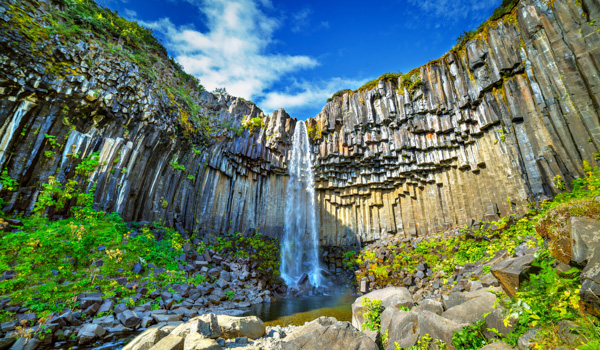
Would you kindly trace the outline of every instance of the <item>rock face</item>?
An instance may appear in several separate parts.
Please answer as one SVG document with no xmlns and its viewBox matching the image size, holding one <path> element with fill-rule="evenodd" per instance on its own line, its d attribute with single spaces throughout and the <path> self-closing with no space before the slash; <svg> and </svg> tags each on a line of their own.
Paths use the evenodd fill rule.
<svg viewBox="0 0 600 350">
<path fill-rule="evenodd" d="M 580 165 L 584 159 L 592 161 L 600 148 L 600 76 L 597 70 L 600 53 L 600 32 L 586 22 L 600 11 L 594 0 L 521 1 L 511 14 L 490 25 L 466 45 L 410 73 L 419 83 L 410 89 L 395 81 L 380 81 L 376 88 L 336 97 L 307 125 L 317 131 L 314 143 L 317 201 L 323 245 L 346 245 L 377 240 L 389 234 L 416 236 L 479 219 L 492 220 L 512 212 L 524 213 L 528 201 L 551 197 L 559 191 L 552 179 L 559 174 L 566 182 L 582 175 Z M 18 192 L 1 192 L 7 210 L 29 211 L 51 176 L 62 182 L 77 177 L 74 168 L 93 152 L 99 152 L 101 166 L 89 176 L 96 184 L 95 200 L 107 211 L 118 211 L 127 220 L 161 221 L 189 232 L 195 230 L 217 234 L 255 229 L 272 236 L 282 233 L 289 147 L 296 122 L 281 110 L 268 117 L 252 103 L 228 96 L 199 92 L 193 96 L 201 115 L 208 115 L 213 133 L 205 138 L 183 133 L 187 125 L 174 100 L 160 88 L 172 71 L 153 80 L 140 78 L 140 67 L 92 43 L 66 44 L 55 38 L 33 42 L 9 22 L 17 14 L 3 1 L 0 34 L 0 168 L 20 184 Z M 232 129 L 253 118 L 261 119 L 265 127 L 236 134 Z M 53 136 L 59 146 L 53 145 L 45 135 Z M 42 10 L 27 15 L 42 18 Z"/>
<path fill-rule="evenodd" d="M 349 322 L 338 321 L 334 318 L 328 317 L 321 317 L 304 326 L 292 333 L 281 343 L 275 349 L 284 350 L 320 350 L 324 349 L 339 350 L 377 350 L 378 348 L 375 342 L 352 326 Z"/>
</svg>

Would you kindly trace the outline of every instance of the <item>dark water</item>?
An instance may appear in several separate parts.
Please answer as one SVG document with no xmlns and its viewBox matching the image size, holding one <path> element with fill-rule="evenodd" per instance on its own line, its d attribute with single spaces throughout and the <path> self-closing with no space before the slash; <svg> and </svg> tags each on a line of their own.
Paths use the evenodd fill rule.
<svg viewBox="0 0 600 350">
<path fill-rule="evenodd" d="M 279 325 L 283 326 L 292 325 L 302 325 L 306 322 L 311 321 L 321 316 L 334 317 L 341 321 L 351 321 L 351 305 L 356 297 L 347 292 L 347 294 L 334 296 L 317 296 L 297 298 L 291 298 L 271 303 L 256 304 L 247 309 L 243 309 L 242 315 L 249 316 L 254 315 L 264 321 L 267 326 L 272 326 Z M 141 332 L 124 335 L 120 337 L 116 335 L 113 341 L 106 342 L 102 345 L 96 345 L 89 347 L 78 347 L 74 344 L 64 344 L 54 347 L 54 349 L 78 349 L 119 350 Z"/>
</svg>

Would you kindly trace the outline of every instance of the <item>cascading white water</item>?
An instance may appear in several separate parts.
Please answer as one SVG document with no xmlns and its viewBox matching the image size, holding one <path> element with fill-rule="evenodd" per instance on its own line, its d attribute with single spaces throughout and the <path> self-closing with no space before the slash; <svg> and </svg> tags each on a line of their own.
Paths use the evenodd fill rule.
<svg viewBox="0 0 600 350">
<path fill-rule="evenodd" d="M 307 274 L 311 285 L 317 287 L 321 286 L 321 270 L 319 264 L 318 248 L 319 238 L 316 215 L 314 181 L 309 140 L 305 122 L 300 120 L 296 125 L 293 137 L 292 152 L 291 159 L 288 165 L 289 175 L 286 197 L 284 235 L 282 244 L 281 261 L 281 275 L 288 286 L 296 286 L 303 273 Z"/>
</svg>

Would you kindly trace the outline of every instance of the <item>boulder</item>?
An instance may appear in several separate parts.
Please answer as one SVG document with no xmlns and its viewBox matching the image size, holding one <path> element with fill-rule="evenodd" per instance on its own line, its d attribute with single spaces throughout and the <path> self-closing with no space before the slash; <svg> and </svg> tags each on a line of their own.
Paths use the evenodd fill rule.
<svg viewBox="0 0 600 350">
<path fill-rule="evenodd" d="M 494 265 L 491 269 L 492 274 L 497 278 L 503 288 L 511 297 L 515 296 L 520 284 L 529 278 L 529 274 L 532 269 L 532 265 L 531 264 L 534 259 L 534 254 L 530 254 L 519 257 L 505 259 Z"/>
<path fill-rule="evenodd" d="M 151 346 L 150 350 L 183 350 L 184 344 L 184 338 L 182 337 L 170 334 L 162 339 L 152 347 Z"/>
<path fill-rule="evenodd" d="M 426 299 L 421 302 L 421 304 L 414 308 L 413 307 L 413 311 L 422 310 L 424 310 L 429 311 L 441 316 L 443 312 L 443 307 L 441 303 L 435 300 L 431 299 Z"/>
<path fill-rule="evenodd" d="M 217 315 L 217 322 L 221 332 L 221 337 L 228 339 L 234 339 L 238 337 L 247 337 L 253 339 L 261 338 L 265 333 L 265 325 L 257 316 L 238 317 L 223 315 Z"/>
<path fill-rule="evenodd" d="M 0 350 L 7 350 L 15 343 L 17 339 L 14 337 L 8 337 L 4 338 L 1 338 L 0 341 Z"/>
<path fill-rule="evenodd" d="M 585 217 L 571 217 L 568 223 L 568 231 L 571 236 L 571 250 L 570 263 L 581 267 L 586 266 L 588 261 L 592 256 L 596 247 L 600 247 L 600 235 L 597 233 L 600 232 L 600 221 Z"/>
<path fill-rule="evenodd" d="M 543 336 L 539 331 L 539 327 L 533 327 L 525 332 L 518 340 L 517 345 L 519 350 L 528 350 L 532 348 L 534 342 L 537 337 L 543 337 Z"/>
<path fill-rule="evenodd" d="M 498 305 L 485 317 L 485 325 L 483 333 L 488 340 L 498 337 L 495 332 L 490 331 L 487 329 L 494 329 L 504 336 L 508 335 L 514 328 L 518 322 L 518 318 L 513 317 L 509 319 L 510 323 L 506 326 L 504 321 L 507 315 L 507 311 L 502 307 Z"/>
<path fill-rule="evenodd" d="M 212 339 L 208 339 L 198 333 L 191 333 L 185 338 L 183 350 L 221 350 L 223 349 L 216 340 Z"/>
<path fill-rule="evenodd" d="M 512 350 L 513 348 L 508 344 L 502 341 L 497 341 L 480 348 L 480 350 Z"/>
<path fill-rule="evenodd" d="M 136 326 L 140 323 L 140 318 L 135 312 L 128 310 L 126 310 L 121 313 L 117 314 L 117 318 L 125 327 L 132 328 Z"/>
<path fill-rule="evenodd" d="M 455 331 L 459 331 L 468 324 L 456 322 L 437 315 L 428 311 L 420 311 L 418 314 L 418 322 L 420 335 L 422 338 L 428 335 L 434 340 L 439 339 L 447 344 L 451 344 L 453 335 Z"/>
<path fill-rule="evenodd" d="M 558 322 L 558 334 L 561 341 L 569 346 L 578 347 L 586 343 L 586 339 L 581 335 L 581 326 L 571 321 L 565 320 Z"/>
<path fill-rule="evenodd" d="M 217 321 L 217 317 L 213 314 L 207 314 L 192 319 L 186 323 L 184 323 L 178 326 L 169 333 L 180 336 L 185 337 L 189 334 L 196 333 L 201 335 L 205 338 L 211 338 L 215 339 L 222 335 Z"/>
<path fill-rule="evenodd" d="M 600 318 L 600 249 L 596 248 L 593 252 L 592 256 L 588 261 L 586 266 L 583 270 L 580 277 L 581 278 L 580 299 L 587 312 Z"/>
<path fill-rule="evenodd" d="M 443 317 L 454 321 L 458 323 L 474 323 L 482 319 L 483 315 L 492 311 L 495 302 L 498 297 L 490 292 L 478 293 L 477 296 L 449 309 L 442 313 Z"/>
<path fill-rule="evenodd" d="M 381 333 L 384 334 L 387 330 L 388 336 L 388 343 L 387 350 L 395 350 L 395 342 L 402 348 L 410 347 L 416 344 L 419 336 L 418 316 L 417 312 L 405 311 L 392 307 L 389 307 L 384 310 L 381 315 Z"/>
<path fill-rule="evenodd" d="M 350 350 L 378 350 L 378 346 L 367 336 L 359 331 L 348 322 L 337 321 L 335 318 L 327 317 L 321 317 L 297 329 L 290 334 L 284 339 L 285 341 L 276 345 L 274 349 L 283 350 Z"/>
<path fill-rule="evenodd" d="M 104 328 L 97 324 L 93 324 L 89 323 L 91 324 L 86 324 L 81 327 L 79 331 L 77 336 L 79 340 L 79 344 L 82 345 L 88 344 L 92 342 L 98 338 L 103 336 L 106 332 Z"/>
<path fill-rule="evenodd" d="M 377 290 L 364 295 L 356 299 L 352 305 L 352 325 L 358 329 L 361 329 L 361 325 L 365 322 L 364 317 L 365 308 L 362 304 L 362 300 L 365 298 L 369 298 L 371 300 L 381 300 L 384 307 L 395 307 L 404 306 L 410 308 L 414 305 L 412 296 L 408 289 L 403 287 L 388 287 L 383 289 Z"/>
<path fill-rule="evenodd" d="M 166 333 L 157 328 L 149 328 L 135 338 L 122 348 L 125 350 L 148 350 L 151 348 L 163 338 L 165 337 Z"/>
</svg>

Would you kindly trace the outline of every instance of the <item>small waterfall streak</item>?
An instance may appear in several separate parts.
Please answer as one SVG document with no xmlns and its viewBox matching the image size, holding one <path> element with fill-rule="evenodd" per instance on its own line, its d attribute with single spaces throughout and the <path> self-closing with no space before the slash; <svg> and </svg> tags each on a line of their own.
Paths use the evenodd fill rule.
<svg viewBox="0 0 600 350">
<path fill-rule="evenodd" d="M 289 175 L 286 196 L 284 226 L 284 232 L 281 256 L 281 275 L 288 286 L 296 286 L 303 274 L 307 273 L 310 284 L 316 287 L 321 286 L 321 270 L 319 264 L 319 234 L 317 228 L 317 223 L 315 203 L 314 177 L 312 167 L 310 145 L 307 130 L 304 121 L 299 121 L 296 125 L 293 137 L 291 160 L 288 165 Z"/>
</svg>

